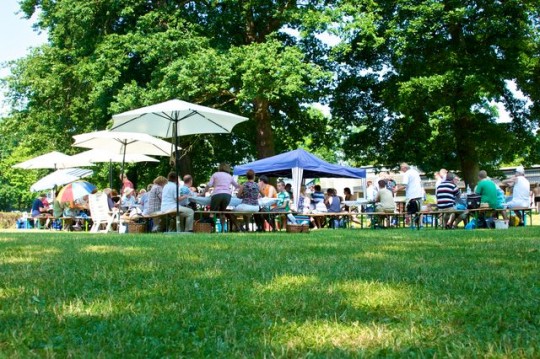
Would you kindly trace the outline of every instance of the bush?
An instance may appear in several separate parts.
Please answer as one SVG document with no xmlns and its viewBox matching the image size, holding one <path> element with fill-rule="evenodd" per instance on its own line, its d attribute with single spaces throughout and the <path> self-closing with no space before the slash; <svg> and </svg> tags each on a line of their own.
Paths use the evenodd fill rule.
<svg viewBox="0 0 540 359">
<path fill-rule="evenodd" d="M 22 216 L 20 212 L 0 212 L 0 229 L 12 229 L 16 228 L 16 223 L 18 219 Z"/>
</svg>

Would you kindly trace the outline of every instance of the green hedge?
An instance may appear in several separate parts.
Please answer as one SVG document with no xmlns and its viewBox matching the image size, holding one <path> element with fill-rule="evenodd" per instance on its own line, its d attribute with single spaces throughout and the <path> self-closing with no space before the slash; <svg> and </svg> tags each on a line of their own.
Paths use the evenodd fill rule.
<svg viewBox="0 0 540 359">
<path fill-rule="evenodd" d="M 19 212 L 0 212 L 0 229 L 15 229 L 16 227 L 16 223 L 17 219 L 21 218 L 21 213 Z"/>
</svg>

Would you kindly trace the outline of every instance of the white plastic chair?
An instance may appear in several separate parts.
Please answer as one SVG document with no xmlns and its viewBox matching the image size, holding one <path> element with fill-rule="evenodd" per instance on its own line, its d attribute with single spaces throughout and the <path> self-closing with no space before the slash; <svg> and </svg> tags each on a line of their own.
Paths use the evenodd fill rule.
<svg viewBox="0 0 540 359">
<path fill-rule="evenodd" d="M 119 215 L 110 212 L 109 209 L 107 195 L 102 193 L 97 194 L 89 195 L 89 209 L 93 224 L 90 230 L 91 233 L 97 233 L 99 232 L 106 233 L 110 232 L 113 223 L 119 223 Z M 100 230 L 101 226 L 105 224 L 105 229 Z"/>
</svg>

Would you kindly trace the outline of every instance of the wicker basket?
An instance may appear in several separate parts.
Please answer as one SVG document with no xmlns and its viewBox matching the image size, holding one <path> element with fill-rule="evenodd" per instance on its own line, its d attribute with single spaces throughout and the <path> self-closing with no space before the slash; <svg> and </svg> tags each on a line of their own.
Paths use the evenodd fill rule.
<svg viewBox="0 0 540 359">
<path fill-rule="evenodd" d="M 309 233 L 309 225 L 305 224 L 304 225 L 294 224 L 287 224 L 286 231 L 290 233 Z"/>
<path fill-rule="evenodd" d="M 147 231 L 147 223 L 143 222 L 142 223 L 134 222 L 128 222 L 128 233 L 146 233 Z"/>
<path fill-rule="evenodd" d="M 212 224 L 199 221 L 195 221 L 194 225 L 193 226 L 193 231 L 196 233 L 211 233 L 212 231 Z"/>
</svg>

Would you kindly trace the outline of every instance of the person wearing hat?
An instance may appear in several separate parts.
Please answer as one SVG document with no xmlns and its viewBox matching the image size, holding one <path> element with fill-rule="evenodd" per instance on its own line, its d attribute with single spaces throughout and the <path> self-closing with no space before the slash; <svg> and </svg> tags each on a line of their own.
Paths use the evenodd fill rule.
<svg viewBox="0 0 540 359">
<path fill-rule="evenodd" d="M 511 200 L 507 202 L 507 206 L 509 209 L 518 208 L 528 208 L 530 205 L 530 185 L 529 181 L 525 177 L 525 172 L 523 166 L 518 166 L 516 169 L 515 175 L 511 178 L 503 181 L 503 183 L 509 186 L 513 187 L 512 196 Z M 521 211 L 516 211 L 516 216 L 520 219 L 520 223 L 522 223 L 522 216 Z"/>
<path fill-rule="evenodd" d="M 129 210 L 136 205 L 136 199 L 134 195 L 133 196 L 134 189 L 129 187 L 125 187 L 123 191 L 123 195 L 121 201 L 121 207 L 124 211 L 128 211 Z"/>
<path fill-rule="evenodd" d="M 120 175 L 120 179 L 122 182 L 122 186 L 120 192 L 120 193 L 124 193 L 125 189 L 128 188 L 134 189 L 135 188 L 133 183 L 128 179 L 127 175 L 123 174 Z"/>
</svg>

